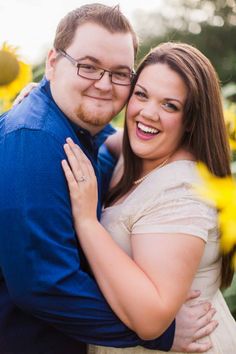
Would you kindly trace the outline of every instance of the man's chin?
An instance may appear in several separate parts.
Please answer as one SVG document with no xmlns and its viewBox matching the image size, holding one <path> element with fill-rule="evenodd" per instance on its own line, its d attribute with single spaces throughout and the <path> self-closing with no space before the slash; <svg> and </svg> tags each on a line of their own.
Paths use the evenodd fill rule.
<svg viewBox="0 0 236 354">
<path fill-rule="evenodd" d="M 86 112 L 86 114 L 78 115 L 81 121 L 82 121 L 93 126 L 102 127 L 109 123 L 112 119 L 113 118 L 113 114 L 105 112 Z"/>
</svg>

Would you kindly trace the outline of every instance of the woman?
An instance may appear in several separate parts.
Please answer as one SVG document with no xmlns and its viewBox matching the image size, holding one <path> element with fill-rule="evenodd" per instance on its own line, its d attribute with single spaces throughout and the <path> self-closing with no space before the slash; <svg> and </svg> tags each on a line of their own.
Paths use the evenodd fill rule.
<svg viewBox="0 0 236 354">
<path fill-rule="evenodd" d="M 64 148 L 67 155 L 69 164 L 64 160 L 62 164 L 69 186 L 75 227 L 81 244 L 98 283 L 109 304 L 124 323 L 138 333 L 140 337 L 147 339 L 159 336 L 172 321 L 183 302 L 190 287 L 201 290 L 202 298 L 210 300 L 217 311 L 216 318 L 219 325 L 211 336 L 213 346 L 207 353 L 235 354 L 236 342 L 236 325 L 226 305 L 219 288 L 230 284 L 233 272 L 230 268 L 230 256 L 221 258 L 219 250 L 219 233 L 217 227 L 217 214 L 215 209 L 204 202 L 194 193 L 192 185 L 200 182 L 195 167 L 197 161 L 203 161 L 212 173 L 222 177 L 230 175 L 230 157 L 223 116 L 219 85 L 214 69 L 206 57 L 196 49 L 186 44 L 165 43 L 152 50 L 144 59 L 138 68 L 127 109 L 123 143 L 123 152 L 113 176 L 110 192 L 103 212 L 101 224 L 97 220 L 96 214 L 97 198 L 97 183 L 90 163 L 77 146 L 69 138 Z M 89 352 L 98 354 L 115 353 L 129 354 L 150 352 L 144 348 L 121 349 L 90 346 Z"/>
</svg>

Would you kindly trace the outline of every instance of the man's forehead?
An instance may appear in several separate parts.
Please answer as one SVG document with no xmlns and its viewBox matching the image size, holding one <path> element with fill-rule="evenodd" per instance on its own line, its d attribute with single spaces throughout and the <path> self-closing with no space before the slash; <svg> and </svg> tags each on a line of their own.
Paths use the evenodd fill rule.
<svg viewBox="0 0 236 354">
<path fill-rule="evenodd" d="M 134 58 L 134 51 L 132 35 L 131 33 L 122 33 L 118 32 L 112 33 L 105 28 L 96 24 L 92 23 L 87 23 L 78 27 L 75 34 L 72 44 L 69 46 L 68 50 L 71 50 L 70 53 L 73 54 L 75 59 L 85 56 L 90 56 L 95 58 L 101 62 L 106 61 L 110 61 L 116 65 L 126 65 L 133 66 Z"/>
<path fill-rule="evenodd" d="M 133 69 L 133 63 L 129 64 L 128 61 L 118 61 L 116 57 L 116 61 L 112 59 L 107 58 L 105 59 L 108 60 L 111 64 L 109 68 L 110 69 L 114 69 L 127 70 L 129 71 Z M 97 56 L 95 57 L 90 55 L 87 55 L 76 58 L 74 59 L 76 59 L 78 63 L 91 63 L 97 66 L 101 66 L 101 68 L 104 64 L 104 57 L 100 57 L 102 58 L 100 60 Z"/>
</svg>

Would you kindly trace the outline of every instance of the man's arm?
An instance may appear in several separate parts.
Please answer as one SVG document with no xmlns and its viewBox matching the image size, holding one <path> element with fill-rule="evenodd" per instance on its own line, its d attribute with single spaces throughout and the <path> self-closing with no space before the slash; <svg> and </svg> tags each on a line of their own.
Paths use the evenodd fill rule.
<svg viewBox="0 0 236 354">
<path fill-rule="evenodd" d="M 0 179 L 1 200 L 0 204 L 1 246 L 0 254 L 3 272 L 10 295 L 15 303 L 24 310 L 49 323 L 65 334 L 85 342 L 109 346 L 127 347 L 144 344 L 135 334 L 121 323 L 108 306 L 93 279 L 81 269 L 79 251 L 72 223 L 71 210 L 67 187 L 61 165 L 61 160 L 65 158 L 62 145 L 55 138 L 44 132 L 22 129 L 8 135 L 1 147 L 0 163 L 3 167 Z M 171 347 L 174 333 L 174 323 L 158 340 L 145 342 L 146 347 L 167 350 Z"/>
<path fill-rule="evenodd" d="M 123 131 L 123 130 L 124 129 L 119 129 L 116 133 L 110 136 L 106 139 L 105 144 L 112 155 L 117 159 L 119 158 L 122 152 Z"/>
</svg>

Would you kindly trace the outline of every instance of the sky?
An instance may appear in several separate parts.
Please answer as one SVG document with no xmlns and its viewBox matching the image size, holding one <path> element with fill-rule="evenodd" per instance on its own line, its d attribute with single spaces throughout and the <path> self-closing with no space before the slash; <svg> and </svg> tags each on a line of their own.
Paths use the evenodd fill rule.
<svg viewBox="0 0 236 354">
<path fill-rule="evenodd" d="M 36 64 L 42 61 L 51 45 L 53 40 L 57 24 L 64 15 L 71 10 L 84 4 L 89 3 L 98 2 L 109 5 L 115 5 L 119 4 L 122 11 L 132 22 L 133 18 L 133 14 L 136 9 L 148 10 L 157 9 L 160 5 L 162 0 L 134 0 L 136 1 L 124 0 L 111 1 L 87 0 L 83 1 L 79 0 L 0 0 L 0 47 L 5 40 L 11 45 L 18 48 L 18 54 L 25 60 L 32 64 Z"/>
</svg>

